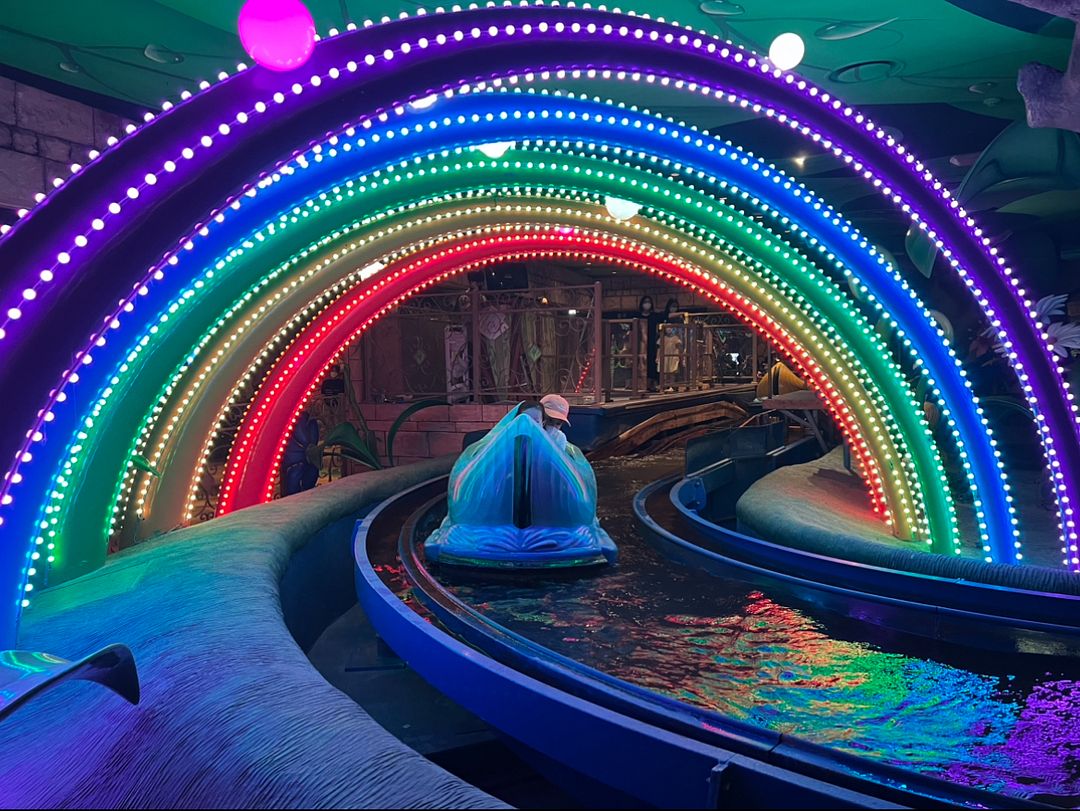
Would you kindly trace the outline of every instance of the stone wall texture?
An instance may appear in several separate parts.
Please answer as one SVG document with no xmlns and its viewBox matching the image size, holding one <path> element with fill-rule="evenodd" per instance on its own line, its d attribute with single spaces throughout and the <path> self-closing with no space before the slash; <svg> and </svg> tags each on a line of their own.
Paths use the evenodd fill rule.
<svg viewBox="0 0 1080 811">
<path fill-rule="evenodd" d="M 52 187 L 54 178 L 67 178 L 72 163 L 87 163 L 90 149 L 103 149 L 109 136 L 121 136 L 128 119 L 6 78 L 0 78 L 0 207 L 11 209 L 28 208 L 34 204 L 36 195 Z"/>
<path fill-rule="evenodd" d="M 433 406 L 417 412 L 400 426 L 394 440 L 394 460 L 397 465 L 459 453 L 466 435 L 470 432 L 489 429 L 509 411 L 513 404 L 459 404 L 446 406 Z M 380 457 L 386 462 L 386 444 L 387 436 L 394 423 L 409 404 L 362 404 L 361 409 L 368 427 L 374 433 Z"/>
</svg>

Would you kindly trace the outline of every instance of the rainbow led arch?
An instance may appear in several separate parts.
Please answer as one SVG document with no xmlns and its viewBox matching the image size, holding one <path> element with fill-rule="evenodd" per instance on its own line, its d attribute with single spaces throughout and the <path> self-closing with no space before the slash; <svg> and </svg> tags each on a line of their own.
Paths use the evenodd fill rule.
<svg viewBox="0 0 1080 811">
<path fill-rule="evenodd" d="M 234 325 L 256 312 L 241 303 L 259 275 L 234 273 L 235 267 L 274 268 L 302 250 L 317 264 L 324 235 L 348 230 L 348 216 L 329 224 L 318 216 L 342 187 L 365 175 L 383 195 L 378 211 L 407 213 L 438 199 L 442 175 L 422 175 L 431 188 L 396 186 L 390 180 L 440 160 L 449 166 L 462 146 L 493 141 L 539 142 L 551 155 L 514 156 L 535 179 L 513 192 L 535 206 L 545 186 L 558 191 L 551 206 L 593 198 L 604 183 L 624 186 L 620 195 L 645 204 L 649 231 L 633 249 L 610 224 L 588 237 L 621 262 L 719 285 L 752 274 L 778 297 L 772 324 L 809 370 L 811 336 L 836 335 L 847 344 L 822 361 L 820 383 L 849 432 L 874 449 L 873 470 L 887 462 L 903 475 L 892 492 L 874 483 L 874 498 L 904 531 L 951 548 L 956 523 L 934 467 L 937 454 L 909 392 L 898 388 L 898 370 L 914 358 L 877 358 L 854 336 L 870 312 L 861 301 L 836 299 L 835 318 L 810 318 L 822 291 L 841 294 L 849 277 L 894 324 L 943 406 L 968 468 L 988 558 L 1009 563 L 1019 558 L 1011 499 L 990 430 L 951 352 L 911 291 L 860 234 L 797 183 L 735 148 L 678 124 L 597 102 L 549 96 L 456 92 L 479 82 L 528 84 L 575 71 L 602 80 L 651 82 L 749 107 L 841 156 L 935 241 L 999 332 L 1037 419 L 1060 508 L 1065 563 L 1080 571 L 1074 513 L 1080 454 L 1076 405 L 1014 273 L 924 165 L 861 114 L 801 79 L 733 45 L 660 21 L 584 9 L 506 6 L 420 16 L 347 32 L 323 41 L 298 76 L 245 69 L 162 111 L 66 181 L 0 239 L 0 265 L 8 269 L 1 290 L 0 377 L 10 429 L 0 439 L 0 457 L 8 460 L 0 498 L 0 647 L 12 646 L 19 612 L 52 557 L 61 578 L 93 565 L 103 539 L 96 528 L 70 549 L 53 539 L 83 531 L 72 516 L 113 503 L 127 466 L 101 450 L 118 435 L 107 410 L 130 396 L 154 423 L 191 389 L 183 365 L 203 362 L 202 332 L 193 339 L 160 318 L 184 295 L 207 326 L 230 308 Z M 722 190 L 731 201 L 732 225 L 754 207 L 767 215 L 760 230 L 717 234 L 717 200 L 708 215 L 691 216 L 686 207 Z M 320 371 L 312 360 L 288 380 L 289 398 L 261 397 L 272 425 L 286 426 Z M 403 242 L 387 283 L 376 274 L 342 297 L 378 290 L 379 311 L 412 288 L 404 272 L 413 242 Z M 272 369 L 260 391 L 287 385 L 279 371 L 300 358 L 280 337 L 259 369 Z M 308 287 L 274 311 L 280 324 L 304 314 L 284 335 L 297 334 L 316 305 Z M 63 503 L 89 479 L 88 469 L 110 481 L 108 499 Z M 497 241 L 494 255 L 425 261 L 434 278 L 515 248 Z M 212 338 L 218 372 L 255 368 L 229 354 L 239 342 Z M 570 228 L 598 225 L 578 209 L 551 219 Z M 564 250 L 540 230 L 530 237 L 529 252 Z M 764 326 L 762 307 L 744 297 L 739 313 Z M 461 168 L 459 181 L 493 189 L 500 184 L 470 176 L 478 163 Z M 298 344 L 325 358 L 335 347 L 311 343 L 309 330 Z M 229 464 L 241 481 L 257 469 L 244 470 L 241 448 Z M 127 450 L 140 440 L 142 426 L 128 426 Z M 273 462 L 273 449 L 252 458 L 251 465 Z M 74 403 L 96 395 L 89 412 Z M 660 183 L 658 167 L 679 179 Z M 311 228 L 282 227 L 294 217 Z M 727 267 L 730 281 L 712 276 Z M 572 160 L 581 172 L 559 168 Z"/>
<path fill-rule="evenodd" d="M 939 534 L 946 543 L 947 541 L 947 537 L 949 534 L 947 531 L 943 533 L 941 531 Z M 147 336 L 145 340 L 149 340 L 149 336 Z M 316 156 L 316 158 L 320 158 L 322 156 Z M 613 191 L 618 191 L 618 189 L 613 189 Z M 154 329 L 158 329 L 155 326 Z M 906 526 L 905 528 L 905 534 L 906 532 Z M 677 198 L 677 191 L 676 196 Z M 95 417 L 96 420 L 96 414 Z"/>
<path fill-rule="evenodd" d="M 239 272 L 234 264 L 231 272 L 235 275 Z M 445 182 L 449 179 L 444 175 L 440 177 L 440 182 Z M 87 521 L 79 521 L 73 522 L 77 525 L 84 525 Z M 125 397 L 124 403 L 125 405 L 130 403 L 130 399 Z M 217 312 L 217 309 L 211 308 L 210 313 L 212 314 Z M 817 290 L 820 289 L 811 284 L 811 290 Z M 608 191 L 617 190 L 618 187 L 608 188 Z M 189 315 L 185 321 L 185 326 L 190 319 Z M 882 350 L 878 348 L 877 354 L 880 355 Z M 863 330 L 864 333 L 868 331 L 864 325 Z M 515 172 L 520 174 L 520 169 L 515 170 Z M 144 338 L 148 340 L 150 336 L 144 336 Z M 492 169 L 497 169 L 497 166 L 493 166 Z M 164 329 L 167 325 L 162 325 Z M 153 329 L 157 330 L 157 325 Z M 191 292 L 200 292 L 196 290 Z M 85 485 L 83 489 L 85 491 L 86 487 Z M 120 420 L 123 424 L 124 420 Z M 491 169 L 488 170 L 490 173 Z"/>
</svg>

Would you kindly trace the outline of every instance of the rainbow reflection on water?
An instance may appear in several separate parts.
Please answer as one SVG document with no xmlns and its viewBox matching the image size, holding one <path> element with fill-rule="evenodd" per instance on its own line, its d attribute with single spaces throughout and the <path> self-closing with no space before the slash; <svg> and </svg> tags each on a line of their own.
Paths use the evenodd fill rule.
<svg viewBox="0 0 1080 811">
<path fill-rule="evenodd" d="M 620 565 L 592 579 L 535 581 L 520 584 L 486 583 L 440 572 L 440 579 L 460 597 L 499 624 L 585 664 L 651 690 L 770 729 L 963 784 L 1066 806 L 1080 804 L 1080 665 L 1075 660 L 952 651 L 930 641 L 898 644 L 892 635 L 873 626 L 846 622 L 787 604 L 781 592 L 770 593 L 739 580 L 714 577 L 671 564 L 650 549 L 635 532 L 628 502 L 631 493 L 666 472 L 672 458 L 636 463 L 626 459 L 597 464 L 601 522 L 621 547 Z"/>
</svg>

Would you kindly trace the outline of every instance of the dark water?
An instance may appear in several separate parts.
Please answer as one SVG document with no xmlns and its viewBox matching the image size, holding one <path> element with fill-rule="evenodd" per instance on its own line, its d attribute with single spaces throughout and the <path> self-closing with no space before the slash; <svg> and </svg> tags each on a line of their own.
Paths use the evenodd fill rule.
<svg viewBox="0 0 1080 811">
<path fill-rule="evenodd" d="M 437 574 L 455 594 L 494 621 L 546 647 L 622 679 L 697 706 L 853 753 L 968 785 L 1070 807 L 1080 803 L 1080 662 L 1074 659 L 982 653 L 898 637 L 884 630 L 807 608 L 781 591 L 768 591 L 739 580 L 716 577 L 672 564 L 653 551 L 636 533 L 630 504 L 634 494 L 649 482 L 680 469 L 681 453 L 642 461 L 621 459 L 597 464 L 601 522 L 620 546 L 620 563 L 588 578 L 505 582 L 479 581 L 446 571 Z"/>
</svg>

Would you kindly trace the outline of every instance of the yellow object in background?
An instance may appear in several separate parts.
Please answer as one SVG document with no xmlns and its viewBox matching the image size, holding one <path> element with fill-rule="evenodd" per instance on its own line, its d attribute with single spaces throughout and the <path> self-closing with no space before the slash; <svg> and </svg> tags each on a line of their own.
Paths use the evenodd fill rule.
<svg viewBox="0 0 1080 811">
<path fill-rule="evenodd" d="M 796 374 L 782 362 L 777 362 L 759 382 L 756 391 L 756 395 L 759 399 L 806 390 L 808 387 L 805 381 Z"/>
</svg>

